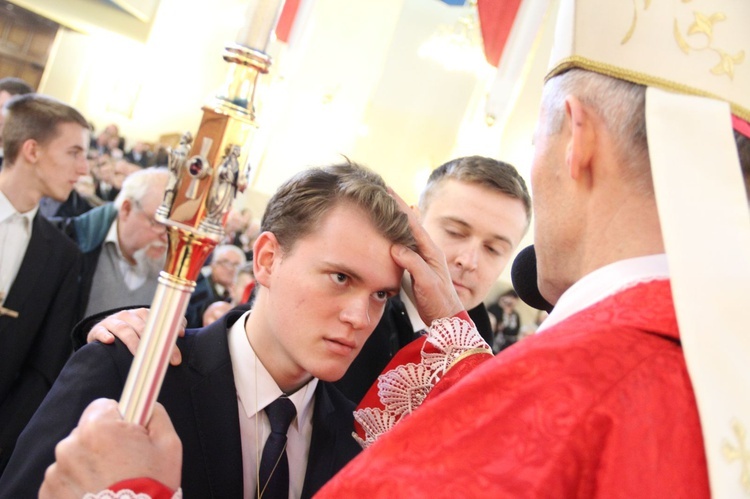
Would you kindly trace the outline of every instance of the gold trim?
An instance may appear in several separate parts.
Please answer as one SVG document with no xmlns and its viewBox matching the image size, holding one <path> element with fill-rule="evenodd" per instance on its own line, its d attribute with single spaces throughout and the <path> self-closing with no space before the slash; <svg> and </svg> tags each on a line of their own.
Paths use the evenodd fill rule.
<svg viewBox="0 0 750 499">
<path fill-rule="evenodd" d="M 465 351 L 461 354 L 449 365 L 445 371 L 445 375 L 452 368 L 461 361 L 473 355 L 480 354 L 487 354 L 492 355 L 491 349 L 487 348 L 473 348 Z"/>
<path fill-rule="evenodd" d="M 188 291 L 190 294 L 194 289 L 195 285 L 195 281 L 177 276 L 167 273 L 169 272 L 161 271 L 159 277 L 163 280 L 165 284 L 176 289 Z"/>
<path fill-rule="evenodd" d="M 727 100 L 711 93 L 693 87 L 643 73 L 596 61 L 579 56 L 571 56 L 564 59 L 548 72 L 544 82 L 557 75 L 570 69 L 579 68 L 592 71 L 612 77 L 643 85 L 656 87 L 671 91 L 725 101 Z M 745 120 L 750 122 L 750 110 L 734 102 L 729 102 L 733 114 Z"/>
</svg>

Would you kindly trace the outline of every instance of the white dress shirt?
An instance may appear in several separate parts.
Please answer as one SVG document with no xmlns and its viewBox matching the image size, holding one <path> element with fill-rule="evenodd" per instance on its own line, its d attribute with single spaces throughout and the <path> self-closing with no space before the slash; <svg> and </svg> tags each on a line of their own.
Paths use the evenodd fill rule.
<svg viewBox="0 0 750 499">
<path fill-rule="evenodd" d="M 259 466 L 264 444 L 271 431 L 269 420 L 263 409 L 283 394 L 265 367 L 258 359 L 250 344 L 246 334 L 245 323 L 250 311 L 240 317 L 229 330 L 228 336 L 229 348 L 235 384 L 237 390 L 243 462 L 244 499 L 256 498 L 256 491 Z M 300 498 L 303 487 L 312 432 L 312 417 L 314 405 L 314 395 L 318 380 L 314 377 L 310 382 L 288 397 L 294 403 L 297 413 L 288 430 L 286 451 L 289 464 L 289 498 Z"/>
<path fill-rule="evenodd" d="M 0 291 L 2 298 L 1 305 L 8 293 L 18 273 L 29 243 L 31 236 L 33 220 L 38 210 L 38 205 L 31 210 L 21 215 L 13 206 L 4 193 L 0 192 Z"/>
<path fill-rule="evenodd" d="M 619 261 L 600 268 L 583 277 L 564 292 L 550 314 L 537 330 L 537 334 L 561 322 L 576 313 L 608 297 L 640 283 L 649 281 L 669 279 L 669 272 L 666 254 L 657 254 Z"/>
</svg>

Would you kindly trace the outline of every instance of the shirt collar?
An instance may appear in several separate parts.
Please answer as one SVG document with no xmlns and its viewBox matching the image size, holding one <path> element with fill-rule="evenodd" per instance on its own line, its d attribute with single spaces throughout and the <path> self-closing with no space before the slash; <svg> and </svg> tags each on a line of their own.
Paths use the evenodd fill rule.
<svg viewBox="0 0 750 499">
<path fill-rule="evenodd" d="M 19 213 L 4 193 L 0 190 L 0 222 L 4 222 L 13 215 L 17 214 L 28 220 L 29 227 L 31 227 L 32 222 L 38 211 L 39 205 L 35 205 L 32 209 L 24 213 Z"/>
<path fill-rule="evenodd" d="M 657 254 L 618 261 L 598 269 L 588 274 L 572 285 L 559 299 L 553 310 L 536 332 L 541 332 L 561 322 L 576 313 L 608 297 L 640 283 L 649 281 L 669 279 L 669 273 L 666 254 Z"/>
<path fill-rule="evenodd" d="M 283 394 L 281 390 L 263 364 L 258 359 L 247 338 L 245 323 L 251 311 L 247 311 L 231 327 L 228 334 L 229 348 L 237 395 L 241 406 L 247 417 L 251 418 Z M 318 379 L 313 377 L 308 383 L 292 394 L 287 397 L 294 403 L 298 417 L 292 422 L 299 430 L 299 421 L 305 420 L 307 412 L 311 410 Z"/>
<path fill-rule="evenodd" d="M 414 304 L 411 300 L 409 296 L 406 292 L 402 286 L 399 295 L 405 308 L 407 315 L 411 323 L 413 331 L 416 332 L 422 330 L 427 330 L 428 326 L 424 323 L 419 314 Z"/>
<path fill-rule="evenodd" d="M 111 225 L 106 235 L 104 240 L 104 244 L 108 243 L 112 243 L 115 247 L 118 258 L 123 261 L 127 261 L 122 253 L 119 243 L 118 234 L 118 218 L 116 217 L 114 221 Z"/>
</svg>

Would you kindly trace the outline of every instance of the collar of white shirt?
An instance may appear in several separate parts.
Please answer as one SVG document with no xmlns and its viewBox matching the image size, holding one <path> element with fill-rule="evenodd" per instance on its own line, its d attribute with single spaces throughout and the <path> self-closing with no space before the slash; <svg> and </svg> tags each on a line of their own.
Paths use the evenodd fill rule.
<svg viewBox="0 0 750 499">
<path fill-rule="evenodd" d="M 623 260 L 607 265 L 592 272 L 582 278 L 566 290 L 555 305 L 553 310 L 537 331 L 537 334 L 561 322 L 574 314 L 623 290 L 644 282 L 669 279 L 669 273 L 666 254 L 657 254 Z"/>
<path fill-rule="evenodd" d="M 245 323 L 251 311 L 247 311 L 231 327 L 228 334 L 229 349 L 237 394 L 242 442 L 244 485 L 245 497 L 254 497 L 257 478 L 257 468 L 264 443 L 270 432 L 270 425 L 263 409 L 283 394 L 264 365 L 258 359 L 247 338 Z M 289 463 L 290 497 L 300 497 L 306 470 L 307 459 L 312 432 L 312 417 L 314 405 L 314 395 L 319 379 L 313 379 L 288 397 L 294 404 L 297 411 L 297 417 L 292 423 L 288 432 L 287 453 Z"/>
<path fill-rule="evenodd" d="M 252 417 L 278 398 L 284 394 L 261 361 L 260 363 L 247 338 L 245 327 L 245 323 L 251 311 L 248 311 L 239 318 L 229 330 L 229 346 L 233 369 L 235 376 L 235 383 L 240 401 L 247 417 Z M 318 382 L 317 378 L 313 378 L 310 382 L 289 396 L 290 400 L 294 403 L 299 417 L 291 425 L 296 425 L 299 419 L 303 419 L 311 407 L 311 402 Z"/>
<path fill-rule="evenodd" d="M 4 193 L 0 190 L 0 224 L 17 214 L 27 219 L 29 229 L 32 225 L 32 222 L 38 211 L 39 205 L 35 205 L 32 209 L 24 213 L 19 213 Z"/>
<path fill-rule="evenodd" d="M 413 331 L 417 332 L 421 330 L 427 331 L 428 327 L 421 318 L 417 309 L 406 292 L 402 286 L 399 296 L 403 303 L 408 317 L 411 323 Z"/>
</svg>

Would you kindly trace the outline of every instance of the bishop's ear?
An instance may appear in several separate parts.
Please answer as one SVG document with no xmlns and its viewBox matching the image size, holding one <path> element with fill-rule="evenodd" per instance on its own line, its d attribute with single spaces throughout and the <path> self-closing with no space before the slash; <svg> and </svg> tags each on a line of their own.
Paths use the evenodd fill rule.
<svg viewBox="0 0 750 499">
<path fill-rule="evenodd" d="M 280 262 L 282 255 L 282 249 L 275 235 L 272 232 L 266 231 L 260 234 L 254 243 L 253 256 L 253 266 L 255 278 L 258 283 L 269 288 L 270 278 L 274 269 L 274 264 Z"/>
<path fill-rule="evenodd" d="M 566 151 L 566 162 L 570 175 L 573 179 L 580 180 L 585 175 L 590 175 L 590 168 L 596 141 L 594 117 L 589 109 L 576 96 L 567 96 L 565 103 L 565 116 L 566 124 L 569 128 L 569 140 Z"/>
</svg>

